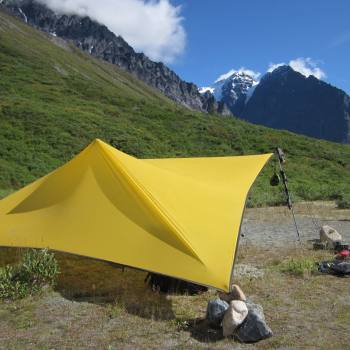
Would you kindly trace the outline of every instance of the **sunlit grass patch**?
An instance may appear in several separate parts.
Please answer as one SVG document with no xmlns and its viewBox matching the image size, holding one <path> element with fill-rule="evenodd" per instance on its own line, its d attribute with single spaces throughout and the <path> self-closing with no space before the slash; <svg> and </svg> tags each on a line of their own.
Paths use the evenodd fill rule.
<svg viewBox="0 0 350 350">
<path fill-rule="evenodd" d="M 283 261 L 278 265 L 277 264 L 278 269 L 282 272 L 300 276 L 305 276 L 309 275 L 318 271 L 318 260 L 313 257 L 295 257 L 293 258 L 289 258 Z"/>
</svg>

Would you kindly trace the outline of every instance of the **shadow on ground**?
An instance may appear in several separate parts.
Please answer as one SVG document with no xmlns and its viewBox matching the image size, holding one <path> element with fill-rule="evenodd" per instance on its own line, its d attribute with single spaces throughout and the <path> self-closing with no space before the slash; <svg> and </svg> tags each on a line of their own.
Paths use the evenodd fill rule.
<svg viewBox="0 0 350 350">
<path fill-rule="evenodd" d="M 144 318 L 156 320 L 170 320 L 175 318 L 172 308 L 172 304 L 166 295 L 152 291 L 150 287 L 145 283 L 146 273 L 136 270 L 127 268 L 123 268 L 117 265 L 92 259 L 79 257 L 67 254 L 57 253 L 56 256 L 59 263 L 61 272 L 57 282 L 56 290 L 65 298 L 79 302 L 87 302 L 102 305 L 114 305 L 122 309 L 131 314 Z"/>
<path fill-rule="evenodd" d="M 191 336 L 192 337 L 198 341 L 202 343 L 213 343 L 221 340 L 224 339 L 221 328 L 215 329 L 211 328 L 208 324 L 206 320 L 202 318 L 196 318 L 188 321 L 188 325 L 185 329 L 190 332 Z"/>
</svg>

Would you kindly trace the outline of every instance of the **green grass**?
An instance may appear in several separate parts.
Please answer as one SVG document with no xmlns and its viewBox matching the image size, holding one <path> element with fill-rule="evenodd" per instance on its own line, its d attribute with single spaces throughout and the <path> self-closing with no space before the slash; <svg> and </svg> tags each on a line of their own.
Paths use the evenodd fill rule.
<svg viewBox="0 0 350 350">
<path fill-rule="evenodd" d="M 286 273 L 290 273 L 290 274 L 302 276 L 309 275 L 318 271 L 317 260 L 311 256 L 303 256 L 305 257 L 291 258 L 290 258 L 282 262 L 279 266 L 280 271 Z"/>
<path fill-rule="evenodd" d="M 277 145 L 284 148 L 288 158 L 287 171 L 295 200 L 310 200 L 337 199 L 350 194 L 350 147 L 300 136 L 289 132 L 273 130 L 244 122 L 236 118 L 202 114 L 182 108 L 117 67 L 92 58 L 69 44 L 33 29 L 0 11 L 0 198 L 46 174 L 70 159 L 85 147 L 95 138 L 99 138 L 130 154 L 143 158 L 162 157 L 219 156 L 271 152 Z M 268 180 L 275 168 L 272 162 L 258 179 L 248 205 L 253 206 L 280 204 L 283 197 L 280 188 L 269 187 Z"/>
</svg>

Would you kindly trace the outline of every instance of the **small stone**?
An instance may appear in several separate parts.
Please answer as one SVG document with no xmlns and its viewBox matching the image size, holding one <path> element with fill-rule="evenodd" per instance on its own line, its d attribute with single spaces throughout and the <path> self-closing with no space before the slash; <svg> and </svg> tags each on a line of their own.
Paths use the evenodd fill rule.
<svg viewBox="0 0 350 350">
<path fill-rule="evenodd" d="M 230 306 L 229 307 L 226 311 L 222 322 L 223 332 L 224 337 L 227 337 L 232 336 L 235 330 L 246 318 L 248 314 L 248 310 L 247 305 L 242 301 L 238 300 L 234 300 L 230 302 Z"/>
<path fill-rule="evenodd" d="M 221 299 L 229 303 L 229 302 L 233 300 L 237 300 L 246 301 L 246 297 L 244 293 L 241 288 L 237 285 L 233 284 L 235 285 L 232 285 L 232 289 L 231 292 L 227 293 L 221 292 L 219 294 L 220 299 Z"/>
<path fill-rule="evenodd" d="M 326 242 L 329 248 L 334 248 L 336 244 L 336 242 L 340 242 L 342 240 L 342 236 L 333 228 L 329 226 L 325 225 L 320 229 L 320 238 L 321 242 Z"/>
<path fill-rule="evenodd" d="M 224 301 L 219 299 L 215 299 L 208 302 L 206 315 L 206 319 L 207 319 L 209 324 L 214 327 L 220 327 L 222 321 L 226 310 L 228 309 L 229 305 L 228 303 Z"/>
</svg>

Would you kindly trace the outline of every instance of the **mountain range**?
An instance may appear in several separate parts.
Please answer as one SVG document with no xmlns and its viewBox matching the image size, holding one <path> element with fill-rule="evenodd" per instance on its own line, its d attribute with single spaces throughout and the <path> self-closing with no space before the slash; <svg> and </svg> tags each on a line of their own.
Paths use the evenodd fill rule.
<svg viewBox="0 0 350 350">
<path fill-rule="evenodd" d="M 235 72 L 231 75 L 217 81 L 210 87 L 200 89 L 201 93 L 212 92 L 217 100 L 225 103 L 234 115 L 250 122 L 278 129 L 283 129 L 318 138 L 343 143 L 350 143 L 350 97 L 343 91 L 311 75 L 307 77 L 284 64 L 271 72 L 266 73 L 259 82 L 244 72 Z"/>
<path fill-rule="evenodd" d="M 343 91 L 312 76 L 306 77 L 288 66 L 280 66 L 272 72 L 264 75 L 260 81 L 244 72 L 236 72 L 215 82 L 212 87 L 199 89 L 195 84 L 183 81 L 176 73 L 160 62 L 154 62 L 142 53 L 137 53 L 121 36 L 117 36 L 105 26 L 94 21 L 87 17 L 81 17 L 74 15 L 58 14 L 34 0 L 1 0 L 1 6 L 34 27 L 50 34 L 70 41 L 79 48 L 91 55 L 113 64 L 127 71 L 150 86 L 160 91 L 170 99 L 190 109 L 208 113 L 215 113 L 227 116 L 232 115 L 253 123 L 279 129 L 284 129 L 305 135 L 341 143 L 350 143 L 350 97 Z"/>
</svg>

